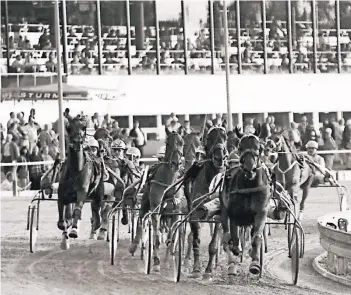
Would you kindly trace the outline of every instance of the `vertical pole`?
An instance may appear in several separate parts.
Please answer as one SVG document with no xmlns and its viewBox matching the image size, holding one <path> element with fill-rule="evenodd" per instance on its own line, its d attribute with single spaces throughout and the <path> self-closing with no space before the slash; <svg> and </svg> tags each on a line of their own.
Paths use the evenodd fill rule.
<svg viewBox="0 0 351 295">
<path fill-rule="evenodd" d="M 291 0 L 288 0 L 286 4 L 287 4 L 287 21 L 288 39 L 288 45 L 289 63 L 289 73 L 292 74 L 293 72 L 293 42 L 292 23 L 292 7 Z"/>
<path fill-rule="evenodd" d="M 62 21 L 62 39 L 63 45 L 62 43 L 63 49 L 63 60 L 64 74 L 65 72 L 67 76 L 68 74 L 68 54 L 67 35 L 67 19 L 66 4 L 66 0 L 62 0 L 61 5 L 62 5 L 61 9 Z"/>
<path fill-rule="evenodd" d="M 267 74 L 268 72 L 268 66 L 267 47 L 267 30 L 266 23 L 267 25 L 266 14 L 266 1 L 264 0 L 262 0 L 261 4 L 262 20 L 263 41 L 263 47 L 264 65 L 264 74 Z"/>
<path fill-rule="evenodd" d="M 10 58 L 11 50 L 10 52 L 9 31 L 9 17 L 8 4 L 8 0 L 6 0 L 4 1 L 5 7 L 5 36 L 6 40 L 7 56 L 6 61 L 7 59 L 7 71 L 9 74 L 10 70 Z"/>
<path fill-rule="evenodd" d="M 159 24 L 158 15 L 157 4 L 157 0 L 154 0 L 154 5 L 155 21 L 156 39 L 156 71 L 157 75 L 160 75 L 161 70 L 160 59 L 160 41 Z"/>
<path fill-rule="evenodd" d="M 211 59 L 211 74 L 214 74 L 215 72 L 215 68 L 214 70 L 215 65 L 214 63 L 216 54 L 215 51 L 215 38 L 214 19 L 214 15 L 213 0 L 209 0 L 208 3 L 209 12 L 210 20 L 210 41 Z"/>
<path fill-rule="evenodd" d="M 341 24 L 340 23 L 340 0 L 336 0 L 335 3 L 335 15 L 336 25 L 337 43 L 337 61 L 338 73 L 341 73 L 342 69 L 341 67 L 342 65 L 341 54 L 340 35 Z"/>
<path fill-rule="evenodd" d="M 55 33 L 56 41 L 57 63 L 57 71 L 58 95 L 59 117 L 59 139 L 61 156 L 61 160 L 65 160 L 65 138 L 64 131 L 65 125 L 64 127 L 63 110 L 63 97 L 62 74 L 62 63 L 61 59 L 62 53 L 61 55 L 60 36 L 60 31 L 59 8 L 59 0 L 55 0 L 55 8 L 54 12 L 55 16 Z"/>
<path fill-rule="evenodd" d="M 102 75 L 103 71 L 102 64 L 102 45 L 103 41 L 102 39 L 101 20 L 101 7 L 100 0 L 96 0 L 95 4 L 96 6 L 96 25 L 97 31 L 98 49 L 98 62 L 99 60 L 98 69 L 98 74 L 101 75 Z"/>
<path fill-rule="evenodd" d="M 187 41 L 186 16 L 186 10 L 184 0 L 181 0 L 181 6 L 182 24 L 183 31 L 184 45 L 184 53 L 185 69 L 184 67 L 185 73 L 187 76 L 189 67 L 188 59 L 188 45 Z"/>
<path fill-rule="evenodd" d="M 14 165 L 12 170 L 13 184 L 12 189 L 13 187 L 13 197 L 17 197 L 18 195 L 18 188 L 17 171 L 17 161 L 15 160 L 11 162 L 14 164 L 12 165 Z"/>
<path fill-rule="evenodd" d="M 226 82 L 226 86 L 227 106 L 227 118 L 228 120 L 227 131 L 232 130 L 233 126 L 232 121 L 232 116 L 230 98 L 230 80 L 229 82 L 230 71 L 228 45 L 229 41 L 228 32 L 228 22 L 227 9 L 227 5 L 226 0 L 224 0 L 223 3 L 224 23 L 224 38 L 225 58 L 225 62 Z"/>
<path fill-rule="evenodd" d="M 128 75 L 131 75 L 132 73 L 131 53 L 131 29 L 130 10 L 130 2 L 131 1 L 127 0 L 125 2 L 126 7 L 125 8 L 126 12 L 127 28 L 127 49 L 128 67 Z"/>
<path fill-rule="evenodd" d="M 240 0 L 236 0 L 236 29 L 237 41 L 238 59 L 237 57 L 238 63 L 238 74 L 241 74 L 242 72 L 242 66 L 241 49 L 240 39 L 241 35 L 240 16 Z"/>
<path fill-rule="evenodd" d="M 316 0 L 312 0 L 312 21 L 313 47 L 313 60 L 314 58 L 313 67 L 313 72 L 316 73 L 317 73 L 318 68 L 317 51 L 317 40 L 318 42 L 317 33 L 317 9 Z"/>
</svg>

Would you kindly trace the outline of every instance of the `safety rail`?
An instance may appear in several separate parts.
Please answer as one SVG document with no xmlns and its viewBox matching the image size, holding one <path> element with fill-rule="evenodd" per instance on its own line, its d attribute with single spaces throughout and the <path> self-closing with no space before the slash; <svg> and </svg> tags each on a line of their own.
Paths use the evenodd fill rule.
<svg viewBox="0 0 351 295">
<path fill-rule="evenodd" d="M 345 212 L 334 212 L 327 214 L 323 216 L 318 219 L 318 228 L 320 236 L 320 243 L 323 248 L 327 253 L 327 265 L 328 271 L 335 275 L 345 275 L 347 272 L 348 265 L 351 261 L 351 214 L 350 210 Z M 340 222 L 346 224 L 346 231 L 342 230 L 340 227 Z"/>
<path fill-rule="evenodd" d="M 24 189 L 19 190 L 18 185 L 18 179 L 17 174 L 16 172 L 18 167 L 22 166 L 26 166 L 47 165 L 53 165 L 55 161 L 48 161 L 28 162 L 23 162 L 19 163 L 16 161 L 14 161 L 10 163 L 0 163 L 0 168 L 3 167 L 12 167 L 13 183 L 13 196 L 16 197 L 19 195 L 19 191 Z M 143 162 L 150 163 L 157 162 L 157 158 L 141 158 L 140 161 Z M 47 170 L 41 178 L 42 179 L 46 176 L 51 172 L 53 167 L 51 167 L 48 171 Z M 29 187 L 29 183 L 28 185 L 25 187 Z"/>
</svg>

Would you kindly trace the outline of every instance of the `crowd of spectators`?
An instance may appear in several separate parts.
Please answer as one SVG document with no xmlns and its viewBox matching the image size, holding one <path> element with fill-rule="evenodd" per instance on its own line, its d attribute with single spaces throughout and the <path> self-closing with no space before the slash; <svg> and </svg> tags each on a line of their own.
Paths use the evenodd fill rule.
<svg viewBox="0 0 351 295">
<path fill-rule="evenodd" d="M 57 61 L 56 52 L 51 43 L 51 28 L 37 25 L 41 34 L 39 38 L 29 38 L 26 34 L 22 33 L 16 37 L 11 36 L 9 42 L 9 52 L 5 52 L 4 36 L 2 35 L 3 56 L 9 54 L 11 58 L 11 67 L 10 71 L 18 73 L 27 72 L 56 72 Z M 92 26 L 71 26 L 67 35 L 69 74 L 91 74 L 97 72 L 99 62 L 98 53 L 98 43 L 96 33 Z M 243 71 L 250 72 L 263 72 L 264 59 L 263 32 L 260 23 L 252 21 L 251 24 L 241 30 L 240 49 L 236 37 L 236 29 L 230 28 L 229 33 L 230 45 L 229 49 L 231 69 L 236 72 L 238 65 L 238 52 L 240 53 Z M 105 73 L 114 72 L 127 72 L 128 63 L 126 27 L 110 27 L 105 29 L 103 33 L 102 58 L 102 68 Z M 267 25 L 267 62 L 269 73 L 289 72 L 288 38 L 284 23 L 273 17 Z M 160 27 L 160 66 L 162 71 L 167 72 L 184 71 L 185 61 L 183 34 L 182 28 L 172 28 Z M 211 45 L 209 28 L 199 25 L 198 31 L 187 37 L 187 48 L 188 68 L 189 72 L 206 73 L 211 72 Z M 295 72 L 312 72 L 314 63 L 312 29 L 310 24 L 298 23 L 296 30 L 296 39 L 293 43 L 293 63 Z M 318 73 L 337 72 L 338 59 L 336 49 L 336 30 L 319 30 L 317 40 L 317 63 Z M 133 44 L 130 49 L 131 57 L 131 65 L 134 71 L 147 73 L 156 69 L 156 35 L 155 28 L 145 28 L 144 50 L 137 50 Z M 350 30 L 343 30 L 340 38 L 342 71 L 351 72 L 351 27 Z M 215 72 L 224 70 L 224 49 L 217 44 L 214 59 Z M 131 43 L 135 43 L 135 35 L 133 30 Z M 76 33 L 77 28 L 83 33 Z"/>
</svg>

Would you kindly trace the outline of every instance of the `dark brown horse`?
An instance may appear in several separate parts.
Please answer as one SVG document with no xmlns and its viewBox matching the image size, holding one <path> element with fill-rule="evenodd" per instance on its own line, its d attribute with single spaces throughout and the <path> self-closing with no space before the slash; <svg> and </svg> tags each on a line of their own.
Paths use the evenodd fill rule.
<svg viewBox="0 0 351 295">
<path fill-rule="evenodd" d="M 243 226 L 252 226 L 251 233 L 252 248 L 250 254 L 252 261 L 248 270 L 253 274 L 259 274 L 261 270 L 259 257 L 259 253 L 262 242 L 262 238 L 268 211 L 270 207 L 270 200 L 271 196 L 270 187 L 271 183 L 270 174 L 266 167 L 260 160 L 260 155 L 262 151 L 262 146 L 258 137 L 259 131 L 259 127 L 254 134 L 243 135 L 236 127 L 235 131 L 240 140 L 238 149 L 240 156 L 240 168 L 233 174 L 226 178 L 223 190 L 220 195 L 223 232 L 223 245 L 229 259 L 228 275 L 236 275 L 236 266 L 234 256 L 238 256 L 240 252 L 239 243 L 239 229 Z"/>
<path fill-rule="evenodd" d="M 199 163 L 195 163 L 187 172 L 184 191 L 188 204 L 190 210 L 199 203 L 198 198 L 209 192 L 209 189 L 211 182 L 215 176 L 223 170 L 224 166 L 224 162 L 227 155 L 226 143 L 227 137 L 225 129 L 221 127 L 212 127 L 208 132 L 204 143 L 205 145 L 205 160 Z M 188 244 L 192 242 L 194 259 L 194 265 L 191 277 L 196 278 L 201 277 L 200 246 L 200 225 L 198 221 L 196 221 L 196 213 L 191 217 L 194 221 L 190 221 L 191 233 L 188 238 Z M 209 261 L 205 273 L 204 278 L 209 278 L 212 274 L 212 270 L 214 258 L 217 253 L 218 242 L 220 229 L 219 224 L 216 224 L 210 245 L 209 246 Z M 188 251 L 186 259 L 190 259 L 190 254 Z"/>
<path fill-rule="evenodd" d="M 58 190 L 58 207 L 59 219 L 57 225 L 59 229 L 63 231 L 63 235 L 61 245 L 61 249 L 68 249 L 69 243 L 68 236 L 71 238 L 78 238 L 79 222 L 83 206 L 88 197 L 91 198 L 92 220 L 92 232 L 96 230 L 100 227 L 100 216 L 99 212 L 103 195 L 102 164 L 99 158 L 91 155 L 83 149 L 83 145 L 86 135 L 86 123 L 78 118 L 69 119 L 67 130 L 69 140 L 68 145 L 68 156 L 62 169 Z M 68 235 L 67 235 L 69 227 L 72 227 Z M 71 207 L 74 203 L 74 208 Z"/>
<path fill-rule="evenodd" d="M 154 167 L 150 168 L 150 173 L 147 180 L 141 203 L 139 215 L 139 220 L 136 235 L 130 246 L 129 250 L 131 254 L 134 254 L 140 241 L 142 232 L 141 221 L 145 215 L 149 210 L 153 211 L 160 205 L 163 194 L 166 189 L 176 181 L 179 176 L 180 168 L 182 161 L 183 150 L 184 142 L 181 136 L 176 132 L 171 132 L 168 136 L 166 142 L 166 151 L 164 161 L 155 165 Z M 160 246 L 160 233 L 157 227 L 157 220 L 155 215 L 152 216 L 154 233 L 154 256 L 153 271 L 160 271 L 159 244 Z M 180 218 L 179 216 L 175 216 L 173 222 Z"/>
<path fill-rule="evenodd" d="M 280 133 L 278 134 L 274 134 L 269 138 L 275 143 L 276 149 L 271 151 L 278 153 L 277 161 L 273 168 L 273 172 L 275 176 L 275 180 L 279 182 L 294 200 L 298 205 L 298 194 L 302 188 L 302 197 L 299 208 L 295 208 L 300 210 L 299 214 L 295 213 L 301 221 L 305 203 L 308 196 L 311 185 L 313 181 L 313 170 L 305 161 L 297 156 L 297 151 L 295 147 L 290 145 L 284 136 Z M 268 142 L 270 141 L 267 141 L 266 149 L 269 149 Z"/>
</svg>

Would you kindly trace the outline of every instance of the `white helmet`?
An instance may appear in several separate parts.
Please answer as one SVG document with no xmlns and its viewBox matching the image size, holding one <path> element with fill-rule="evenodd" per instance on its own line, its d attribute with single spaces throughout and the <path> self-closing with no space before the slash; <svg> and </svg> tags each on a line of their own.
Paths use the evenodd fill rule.
<svg viewBox="0 0 351 295">
<path fill-rule="evenodd" d="M 126 153 L 126 155 L 131 155 L 137 157 L 141 158 L 139 157 L 141 157 L 141 153 L 139 149 L 135 147 L 132 147 L 128 148 L 128 149 Z"/>
<path fill-rule="evenodd" d="M 97 149 L 99 148 L 99 144 L 97 140 L 93 137 L 89 137 L 88 142 L 87 140 L 87 145 L 90 147 L 96 147 Z"/>
<path fill-rule="evenodd" d="M 121 149 L 125 150 L 126 148 L 126 144 L 124 143 L 125 142 L 119 139 L 118 139 L 114 141 L 113 141 L 111 145 L 111 149 Z"/>
<path fill-rule="evenodd" d="M 200 146 L 195 149 L 195 153 L 205 154 L 205 152 L 202 146 Z"/>
<path fill-rule="evenodd" d="M 311 148 L 318 149 L 318 143 L 315 141 L 311 140 L 306 144 L 306 148 Z"/>
<path fill-rule="evenodd" d="M 163 158 L 165 156 L 166 150 L 166 146 L 161 146 L 158 150 L 156 156 L 158 158 Z"/>
</svg>

